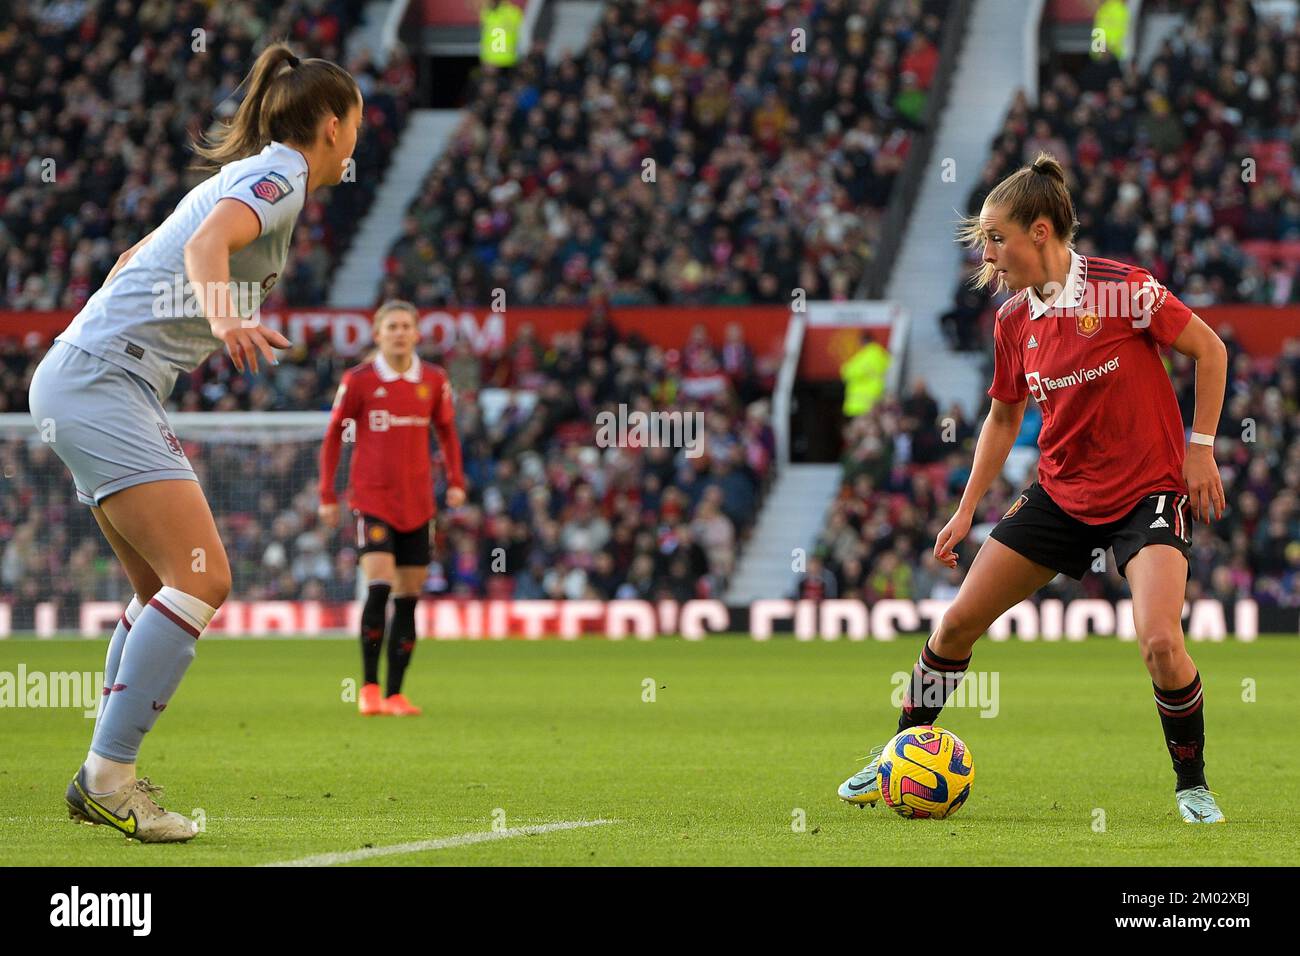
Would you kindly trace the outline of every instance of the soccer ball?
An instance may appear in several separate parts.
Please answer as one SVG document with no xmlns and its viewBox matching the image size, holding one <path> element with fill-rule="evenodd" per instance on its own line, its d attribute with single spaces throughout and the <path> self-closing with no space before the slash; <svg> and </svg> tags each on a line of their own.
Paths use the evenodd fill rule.
<svg viewBox="0 0 1300 956">
<path fill-rule="evenodd" d="M 903 817 L 941 819 L 954 813 L 968 800 L 974 776 L 973 758 L 965 745 L 955 734 L 936 726 L 917 726 L 898 733 L 882 752 L 878 768 L 878 782 L 881 795 L 886 805 Z"/>
</svg>

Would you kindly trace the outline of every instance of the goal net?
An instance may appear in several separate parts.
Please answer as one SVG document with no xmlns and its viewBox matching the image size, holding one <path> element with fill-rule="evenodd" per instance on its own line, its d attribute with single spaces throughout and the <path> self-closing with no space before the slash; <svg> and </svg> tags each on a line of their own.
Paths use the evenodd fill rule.
<svg viewBox="0 0 1300 956">
<path fill-rule="evenodd" d="M 319 449 L 330 416 L 325 412 L 176 413 L 169 417 L 211 505 L 233 571 L 232 601 L 350 601 L 356 594 L 356 560 L 348 523 L 331 533 L 319 529 L 316 517 Z M 89 510 L 76 498 L 71 475 L 27 414 L 0 415 L 0 609 L 7 606 L 9 631 L 41 633 L 85 631 L 84 606 L 100 601 L 119 610 L 133 590 Z M 350 447 L 345 444 L 338 479 L 341 483 L 347 474 Z"/>
</svg>

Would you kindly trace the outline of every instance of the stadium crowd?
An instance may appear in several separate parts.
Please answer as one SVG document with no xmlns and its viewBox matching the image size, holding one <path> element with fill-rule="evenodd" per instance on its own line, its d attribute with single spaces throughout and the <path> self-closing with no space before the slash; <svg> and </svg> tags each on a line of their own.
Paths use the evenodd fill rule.
<svg viewBox="0 0 1300 956">
<path fill-rule="evenodd" d="M 541 342 L 525 327 L 507 349 L 479 357 L 467 348 L 422 353 L 446 366 L 457 396 L 457 422 L 472 501 L 442 515 L 425 593 L 471 597 L 630 597 L 683 599 L 721 594 L 772 476 L 775 447 L 769 403 L 776 367 L 774 358 L 754 355 L 734 324 L 722 342 L 712 342 L 703 326 L 693 329 L 678 349 L 664 349 L 620 332 L 599 307 L 581 329 Z M 356 555 L 349 529 L 332 538 L 315 521 L 319 436 L 311 433 L 292 439 L 236 427 L 184 445 L 211 503 L 232 562 L 235 593 L 242 599 L 351 599 L 355 593 Z M 13 599 L 14 627 L 30 627 L 36 600 L 56 600 L 65 625 L 81 600 L 119 600 L 129 587 L 86 508 L 74 501 L 65 469 L 47 444 L 30 437 L 0 436 L 0 465 L 7 491 L 0 500 L 0 591 Z M 597 414 L 622 404 L 632 411 L 668 410 L 701 416 L 702 440 L 698 458 L 672 448 L 597 447 Z M 497 415 L 486 417 L 477 398 L 488 388 L 533 390 L 536 404 L 513 400 Z M 336 380 L 343 364 L 320 351 L 304 361 L 304 374 Z"/>
<path fill-rule="evenodd" d="M 7 17 L 0 16 L 0 309 L 78 309 L 100 284 L 120 253 L 152 230 L 205 173 L 196 169 L 187 141 L 234 112 L 231 96 L 267 36 L 287 36 L 303 54 L 344 62 L 342 39 L 358 18 L 362 0 L 238 0 L 228 3 L 201 3 L 196 0 L 71 0 L 57 4 L 17 0 Z M 309 196 L 294 237 L 290 265 L 266 305 L 325 301 L 333 266 L 370 201 L 404 124 L 415 79 L 414 68 L 400 49 L 382 72 L 365 56 L 345 64 L 357 79 L 366 102 L 365 127 L 355 151 L 355 183 Z"/>
<path fill-rule="evenodd" d="M 609 2 L 586 51 L 552 65 L 537 48 L 504 78 L 487 70 L 449 149 L 434 165 L 391 251 L 379 298 L 402 297 L 425 307 L 484 302 L 495 287 L 519 304 L 569 304 L 602 294 L 613 304 L 730 304 L 788 302 L 790 288 L 804 288 L 809 299 L 849 299 L 864 270 L 892 184 L 920 125 L 936 70 L 942 1 L 829 0 L 775 4 L 751 0 L 635 3 Z"/>
<path fill-rule="evenodd" d="M 426 592 L 473 596 L 684 597 L 720 594 L 772 476 L 774 356 L 753 356 L 735 331 L 721 344 L 698 330 L 672 351 L 618 333 L 621 305 L 783 301 L 794 286 L 813 299 L 847 299 L 861 274 L 890 184 L 905 159 L 935 73 L 940 1 L 690 2 L 610 3 L 586 53 L 550 65 L 534 50 L 506 77 L 486 71 L 448 154 L 434 166 L 389 256 L 380 296 L 403 295 L 423 307 L 483 303 L 499 287 L 513 304 L 591 302 L 584 329 L 542 342 L 528 331 L 497 352 L 421 350 L 451 373 L 471 502 L 443 516 Z M 19 1 L 15 21 L 0 36 L 0 308 L 77 308 L 122 250 L 150 229 L 186 187 L 185 137 L 220 111 L 265 27 L 287 34 L 307 51 L 335 59 L 361 4 L 339 0 L 142 3 L 89 0 L 39 6 Z M 1086 74 L 1052 73 L 1037 107 L 1017 101 L 970 201 L 975 211 L 991 184 L 1039 148 L 1050 148 L 1069 169 L 1081 220 L 1079 250 L 1143 263 L 1189 304 L 1298 301 L 1300 282 L 1285 245 L 1300 240 L 1295 154 L 1300 35 L 1257 20 L 1248 2 L 1205 3 L 1144 76 L 1101 58 Z M 844 426 L 844 483 L 797 593 L 810 597 L 947 597 L 962 578 L 933 561 L 930 548 L 968 477 L 976 425 L 915 382 Z M 1190 594 L 1300 604 L 1300 341 L 1272 360 L 1245 354 L 1228 331 L 1232 370 L 1218 448 L 1230 510 L 1223 521 L 1197 529 Z M 356 556 L 345 535 L 327 538 L 315 525 L 316 440 L 187 443 L 230 550 L 239 598 L 352 598 Z M 121 600 L 128 586 L 87 510 L 72 499 L 66 471 L 47 446 L 0 435 L 0 592 L 13 600 L 15 627 L 29 626 L 35 601 Z M 347 64 L 366 91 L 368 129 L 359 142 L 357 187 L 307 204 L 288 272 L 266 306 L 317 302 L 383 167 L 410 100 L 414 74 L 401 52 L 382 74 L 363 60 Z M 275 369 L 243 377 L 221 353 L 178 382 L 168 406 L 185 411 L 328 409 L 346 360 L 324 336 L 295 344 Z M 641 410 L 701 411 L 708 435 L 704 457 L 594 445 L 594 414 L 619 403 Z M 0 338 L 0 411 L 22 412 L 40 349 Z M 980 325 L 996 303 L 965 288 L 947 322 L 959 347 L 986 348 Z M 1122 597 L 1125 587 L 1113 569 L 1078 584 L 1059 578 L 1048 594 Z M 980 509 L 985 527 L 1005 512 L 1023 482 L 1023 453 Z M 479 396 L 491 389 L 528 389 L 538 399 L 489 416 Z M 1186 418 L 1192 401 L 1191 365 L 1175 354 L 1168 361 Z M 215 39 L 206 56 L 188 55 L 192 27 Z M 806 50 L 791 50 L 790 29 L 808 24 Z M 1241 159 L 1258 159 L 1256 180 L 1241 181 Z M 55 159 L 56 182 L 40 181 L 44 157 Z M 655 158 L 654 182 L 643 179 L 643 158 Z"/>
<path fill-rule="evenodd" d="M 966 209 L 977 216 L 987 194 L 997 182 L 1045 149 L 1063 163 L 1079 217 L 1078 252 L 1141 264 L 1192 308 L 1221 303 L 1295 304 L 1300 295 L 1300 18 L 1287 27 L 1279 19 L 1259 17 L 1250 0 L 1200 3 L 1145 70 L 1100 54 L 1082 72 L 1053 63 L 1036 106 L 1020 92 L 1010 109 Z M 967 281 L 980 262 L 977 249 L 964 262 L 952 310 L 943 318 L 955 348 L 978 351 L 988 339 L 988 324 L 999 299 L 969 288 Z"/>
</svg>

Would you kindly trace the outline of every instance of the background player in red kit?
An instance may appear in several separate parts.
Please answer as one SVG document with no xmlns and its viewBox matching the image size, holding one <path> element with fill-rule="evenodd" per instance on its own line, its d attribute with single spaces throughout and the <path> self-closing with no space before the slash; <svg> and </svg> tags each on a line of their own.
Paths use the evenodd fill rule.
<svg viewBox="0 0 1300 956">
<path fill-rule="evenodd" d="M 334 527 L 340 519 L 334 480 L 343 441 L 354 442 L 348 497 L 355 514 L 360 566 L 368 582 L 368 593 L 360 621 L 364 682 L 358 702 L 360 714 L 418 715 L 420 711 L 401 694 L 402 681 L 416 642 L 415 611 L 430 558 L 430 522 L 435 512 L 429 428 L 435 429 L 447 469 L 447 506 L 455 508 L 465 501 L 461 451 L 454 424 L 454 406 L 446 371 L 416 357 L 417 313 L 412 304 L 395 300 L 384 303 L 374 314 L 374 335 L 379 353 L 370 361 L 349 370 L 342 377 L 321 451 L 320 518 L 325 527 Z M 378 672 L 390 591 L 394 597 L 394 611 L 388 638 L 388 669 L 385 692 L 381 695 Z"/>
<path fill-rule="evenodd" d="M 1025 490 L 983 543 L 953 603 L 924 647 L 903 702 L 898 729 L 933 724 L 967 669 L 974 643 L 999 616 L 1062 573 L 1080 580 L 1098 554 L 1110 548 L 1132 591 L 1134 621 L 1140 649 L 1153 682 L 1156 707 L 1176 775 L 1176 799 L 1184 822 L 1224 822 L 1204 777 L 1204 713 L 1200 676 L 1185 648 L 1181 625 L 1193 520 L 1207 521 L 1223 513 L 1224 493 L 1212 451 L 1226 385 L 1226 349 L 1214 331 L 1140 267 L 1076 254 L 1070 244 L 1078 225 L 1061 165 L 1042 153 L 1035 162 L 1004 179 L 986 198 L 979 219 L 965 222 L 960 238 L 984 251 L 979 283 L 1019 290 L 996 314 L 992 405 L 979 436 L 973 470 L 956 513 L 939 534 L 933 554 L 951 568 L 957 565 L 956 545 L 968 535 L 977 505 L 1003 465 L 1020 429 L 1026 401 L 1032 394 L 1043 412 L 1038 480 Z M 1188 447 L 1176 398 L 1157 349 L 1165 345 L 1196 359 L 1196 410 Z M 874 749 L 868 766 L 840 786 L 840 798 L 859 805 L 879 800 L 876 772 L 882 747 Z"/>
</svg>

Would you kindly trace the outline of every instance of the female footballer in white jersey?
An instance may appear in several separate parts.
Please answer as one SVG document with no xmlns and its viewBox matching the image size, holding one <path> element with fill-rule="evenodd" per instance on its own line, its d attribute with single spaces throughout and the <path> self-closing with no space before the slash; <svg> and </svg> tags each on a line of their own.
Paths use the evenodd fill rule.
<svg viewBox="0 0 1300 956">
<path fill-rule="evenodd" d="M 1079 256 L 1071 246 L 1077 222 L 1062 166 L 1044 153 L 1036 161 L 1003 180 L 986 198 L 980 216 L 965 223 L 960 238 L 984 252 L 980 283 L 1021 290 L 999 309 L 995 322 L 995 366 L 991 408 L 979 436 L 971 475 L 955 514 L 938 536 L 934 556 L 952 569 L 981 497 L 1001 470 L 1019 431 L 1028 396 L 1032 394 L 1043 415 L 1038 474 L 983 543 L 956 597 L 923 649 L 905 694 L 897 731 L 933 724 L 967 669 L 973 645 L 1000 615 L 1063 573 L 1079 580 L 1108 548 L 1130 586 L 1139 649 L 1152 681 L 1161 728 L 1176 776 L 1175 795 L 1181 818 L 1190 824 L 1224 821 L 1204 778 L 1204 713 L 1200 674 L 1185 648 L 1181 622 L 1191 546 L 1191 518 L 1207 522 L 1224 511 L 1224 492 L 1212 451 L 1226 384 L 1226 349 L 1214 332 L 1143 269 L 1108 259 Z M 1171 382 L 1160 359 L 1159 346 L 1170 347 L 1196 360 L 1196 404 L 1189 445 Z M 867 767 L 840 786 L 840 798 L 859 805 L 878 801 L 879 746 Z"/>
<path fill-rule="evenodd" d="M 290 345 L 282 335 L 257 324 L 256 303 L 283 271 L 294 225 L 308 192 L 340 183 L 359 134 L 363 105 L 357 82 L 337 64 L 320 59 L 299 59 L 282 43 L 262 51 L 243 84 L 246 94 L 234 117 L 215 139 L 194 149 L 219 172 L 192 190 L 159 227 L 121 256 L 101 287 L 54 343 L 33 377 L 29 403 L 36 422 L 72 473 L 78 498 L 91 509 L 136 592 L 110 641 L 105 667 L 105 697 L 87 758 L 66 791 L 70 816 L 76 821 L 110 826 L 145 843 L 189 840 L 196 831 L 189 818 L 162 809 L 151 796 L 160 789 L 135 773 L 140 744 L 174 693 L 195 654 L 195 642 L 230 592 L 232 574 L 208 504 L 162 407 L 179 373 L 193 371 L 214 350 L 224 345 L 236 370 L 258 370 L 259 355 L 276 364 L 273 348 Z M 190 309 L 173 300 L 173 289 L 183 282 L 194 291 Z"/>
</svg>

